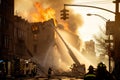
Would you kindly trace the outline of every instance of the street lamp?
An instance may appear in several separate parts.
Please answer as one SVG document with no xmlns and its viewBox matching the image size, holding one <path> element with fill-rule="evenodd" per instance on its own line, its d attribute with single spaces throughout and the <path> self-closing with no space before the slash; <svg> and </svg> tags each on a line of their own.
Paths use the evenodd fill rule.
<svg viewBox="0 0 120 80">
<path fill-rule="evenodd" d="M 110 34 L 108 34 L 108 40 L 104 41 L 109 43 L 108 48 L 109 61 L 109 72 L 111 72 L 111 57 L 110 53 L 111 55 L 110 51 L 111 45 Z M 107 19 L 106 18 L 98 14 L 92 14 L 88 13 L 87 16 L 92 16 L 93 15 L 97 16 L 101 18 L 106 22 L 107 22 L 111 21 Z M 109 32 L 107 33 L 110 33 L 110 30 L 108 30 Z"/>
<path fill-rule="evenodd" d="M 109 21 L 109 20 L 102 16 L 98 14 L 92 14 L 88 13 L 87 16 L 91 16 L 94 15 L 100 17 L 105 21 Z"/>
</svg>

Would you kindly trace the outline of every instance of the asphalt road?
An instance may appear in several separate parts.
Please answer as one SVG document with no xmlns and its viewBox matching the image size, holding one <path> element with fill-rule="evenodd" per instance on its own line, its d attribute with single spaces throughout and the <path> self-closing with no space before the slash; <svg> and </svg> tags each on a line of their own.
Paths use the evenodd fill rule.
<svg viewBox="0 0 120 80">
<path fill-rule="evenodd" d="M 50 79 L 44 78 L 30 78 L 18 79 L 19 80 L 84 80 L 82 79 L 70 78 L 61 78 L 63 77 L 59 78 Z"/>
</svg>

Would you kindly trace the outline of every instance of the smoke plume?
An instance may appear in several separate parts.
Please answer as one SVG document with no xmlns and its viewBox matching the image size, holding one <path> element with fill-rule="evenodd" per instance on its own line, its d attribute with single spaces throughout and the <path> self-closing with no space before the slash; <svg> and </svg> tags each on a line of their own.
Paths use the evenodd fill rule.
<svg viewBox="0 0 120 80">
<path fill-rule="evenodd" d="M 46 7 L 50 7 L 54 9 L 56 13 L 55 15 L 56 17 L 56 21 L 57 19 L 58 23 L 63 20 L 60 19 L 61 15 L 60 17 L 60 9 L 61 11 L 64 7 L 64 4 L 70 4 L 74 1 L 72 0 L 56 0 L 58 1 L 54 0 L 15 0 L 15 14 L 19 15 L 28 20 L 29 22 L 29 15 L 30 11 L 34 9 L 34 3 L 36 2 L 40 2 L 42 6 L 46 8 Z M 68 28 L 71 32 L 76 33 L 77 28 L 81 26 L 83 23 L 82 18 L 80 14 L 77 14 L 73 13 L 73 11 L 69 9 L 69 19 L 65 21 L 62 22 L 67 22 L 69 24 L 68 27 Z"/>
<path fill-rule="evenodd" d="M 69 11 L 69 16 L 68 14 L 69 18 L 69 19 L 64 22 L 67 22 L 68 24 L 68 29 L 73 32 L 76 33 L 77 28 L 81 26 L 83 23 L 83 22 L 82 18 L 80 14 L 76 14 L 72 12 L 75 12 L 70 9 L 68 9 Z M 60 9 L 61 11 L 64 7 L 64 4 L 70 4 L 74 1 L 72 0 L 56 0 L 58 1 L 54 0 L 50 0 L 44 1 L 46 0 L 41 0 L 42 2 L 43 3 L 44 3 L 50 7 L 53 7 L 51 8 L 55 9 L 56 13 L 56 17 L 58 21 L 62 21 L 60 19 L 61 16 L 60 15 Z M 66 7 L 66 9 L 67 9 L 67 8 Z"/>
</svg>

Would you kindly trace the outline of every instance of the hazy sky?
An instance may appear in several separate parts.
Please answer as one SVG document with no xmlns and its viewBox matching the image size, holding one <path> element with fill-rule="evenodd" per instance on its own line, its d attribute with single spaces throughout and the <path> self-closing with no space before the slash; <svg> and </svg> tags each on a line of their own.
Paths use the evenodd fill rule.
<svg viewBox="0 0 120 80">
<path fill-rule="evenodd" d="M 80 34 L 84 40 L 84 41 L 89 40 L 92 38 L 93 40 L 93 35 L 96 34 L 98 34 L 100 30 L 99 27 L 101 27 L 105 28 L 105 21 L 99 17 L 97 16 L 86 16 L 87 13 L 98 14 L 106 18 L 107 19 L 114 20 L 114 14 L 101 10 L 100 10 L 93 8 L 79 7 L 75 7 L 72 9 L 74 9 L 76 13 L 80 13 L 83 17 L 84 21 L 84 23 L 83 27 L 80 27 Z M 81 0 L 76 0 L 76 1 L 75 3 L 84 5 L 88 5 L 95 6 L 111 10 L 112 11 L 114 11 L 115 7 L 114 9 L 114 4 L 111 2 L 114 0 L 85 0 L 87 1 Z"/>
</svg>

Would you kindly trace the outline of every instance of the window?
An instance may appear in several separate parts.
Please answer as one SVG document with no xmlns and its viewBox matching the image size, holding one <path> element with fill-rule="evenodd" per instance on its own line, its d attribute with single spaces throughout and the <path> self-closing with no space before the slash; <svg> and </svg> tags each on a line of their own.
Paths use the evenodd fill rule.
<svg viewBox="0 0 120 80">
<path fill-rule="evenodd" d="M 9 37 L 10 36 L 6 35 L 4 37 L 4 46 L 5 48 L 9 48 Z"/>
<path fill-rule="evenodd" d="M 0 19 L 0 30 L 2 25 L 1 24 L 1 16 Z"/>
<path fill-rule="evenodd" d="M 39 32 L 39 27 L 37 26 L 32 26 L 32 32 L 35 34 Z"/>
<path fill-rule="evenodd" d="M 0 0 L 0 4 L 1 4 L 1 0 Z"/>
<path fill-rule="evenodd" d="M 33 34 L 33 38 L 34 40 L 38 40 L 38 35 L 37 34 Z"/>
<path fill-rule="evenodd" d="M 37 53 L 37 47 L 36 43 L 33 47 L 34 54 L 35 53 Z"/>
<path fill-rule="evenodd" d="M 18 33 L 19 29 L 17 28 L 16 27 L 16 32 L 15 32 L 17 39 L 18 37 Z"/>
<path fill-rule="evenodd" d="M 6 25 L 7 22 L 5 17 L 1 20 L 3 21 L 3 25 Z"/>
<path fill-rule="evenodd" d="M 1 37 L 2 37 L 0 33 L 0 48 L 2 47 L 2 38 Z"/>
<path fill-rule="evenodd" d="M 8 50 L 9 46 L 9 36 L 8 35 L 4 35 L 3 38 L 3 43 L 2 43 L 4 48 L 7 48 Z"/>
</svg>

